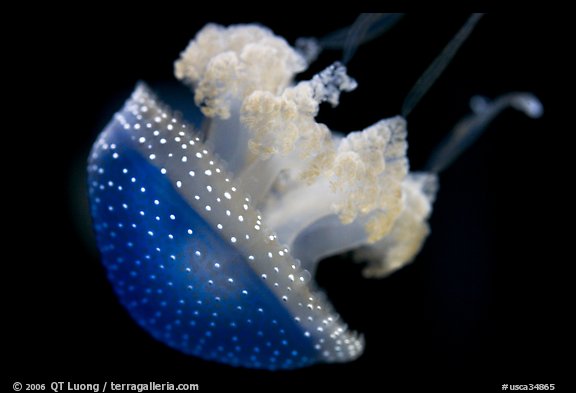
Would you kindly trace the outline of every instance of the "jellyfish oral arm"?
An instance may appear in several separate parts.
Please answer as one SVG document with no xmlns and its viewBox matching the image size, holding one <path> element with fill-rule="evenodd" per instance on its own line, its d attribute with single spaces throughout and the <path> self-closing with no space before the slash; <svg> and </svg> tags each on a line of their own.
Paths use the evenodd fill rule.
<svg viewBox="0 0 576 393">
<path fill-rule="evenodd" d="M 176 75 L 194 88 L 196 101 L 207 117 L 207 144 L 216 155 L 222 157 L 231 171 L 250 195 L 252 204 L 260 211 L 268 229 L 290 250 L 295 250 L 302 264 L 313 272 L 318 261 L 323 257 L 379 242 L 392 231 L 403 210 L 407 209 L 404 187 L 413 188 L 414 183 L 408 180 L 408 161 L 406 157 L 406 122 L 401 116 L 383 120 L 364 130 L 351 133 L 345 137 L 332 133 L 325 125 L 314 121 L 321 102 L 338 105 L 340 93 L 353 90 L 357 83 L 348 76 L 343 65 L 336 63 L 307 81 L 291 84 L 294 75 L 307 65 L 306 59 L 280 39 L 265 29 L 257 29 L 253 26 L 236 26 L 226 29 L 211 25 L 202 30 L 176 63 Z M 252 64 L 254 53 L 258 53 L 266 66 Z"/>
</svg>

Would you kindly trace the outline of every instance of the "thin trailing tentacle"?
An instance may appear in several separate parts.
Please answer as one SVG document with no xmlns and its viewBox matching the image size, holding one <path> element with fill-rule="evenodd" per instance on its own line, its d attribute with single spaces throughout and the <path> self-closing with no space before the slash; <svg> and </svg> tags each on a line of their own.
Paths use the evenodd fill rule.
<svg viewBox="0 0 576 393">
<path fill-rule="evenodd" d="M 340 29 L 321 38 L 319 41 L 323 48 L 330 49 L 342 49 L 348 37 L 358 24 L 365 25 L 366 27 L 364 35 L 356 40 L 357 45 L 361 45 L 370 41 L 378 37 L 394 26 L 401 18 L 404 14 L 400 13 L 362 13 L 355 22 L 354 24 L 348 27 Z"/>
<path fill-rule="evenodd" d="M 407 117 L 408 115 L 427 92 L 444 70 L 471 33 L 483 14 L 476 13 L 471 15 L 464 25 L 443 50 L 440 54 L 431 64 L 417 81 L 407 96 L 403 104 L 401 112 L 403 117 Z"/>
<path fill-rule="evenodd" d="M 358 47 L 380 36 L 385 33 L 395 25 L 402 17 L 403 13 L 361 13 L 352 25 L 337 30 L 318 39 L 314 38 L 301 38 L 296 42 L 296 46 L 310 64 L 318 55 L 323 49 L 334 50 L 343 50 L 342 64 L 347 64 L 352 58 Z"/>
<path fill-rule="evenodd" d="M 400 19 L 401 14 L 366 13 L 362 13 L 348 31 L 344 42 L 342 63 L 347 64 L 352 58 L 359 46 L 380 35 L 387 31 L 391 27 Z"/>
<path fill-rule="evenodd" d="M 436 149 L 431 156 L 426 167 L 427 171 L 438 174 L 444 170 L 459 156 L 470 146 L 473 144 L 486 128 L 489 123 L 499 114 L 508 107 L 512 107 L 524 113 L 531 118 L 537 118 L 541 116 L 543 112 L 543 108 L 540 102 L 535 96 L 530 93 L 517 93 L 504 94 L 491 102 L 484 97 L 476 96 L 472 97 L 470 104 L 473 113 L 465 117 L 455 126 L 453 130 L 446 138 Z"/>
</svg>

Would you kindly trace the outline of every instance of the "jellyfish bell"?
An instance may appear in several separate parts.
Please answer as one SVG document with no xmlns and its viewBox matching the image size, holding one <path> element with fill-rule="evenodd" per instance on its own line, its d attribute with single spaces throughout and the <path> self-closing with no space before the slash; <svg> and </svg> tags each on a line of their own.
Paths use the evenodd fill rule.
<svg viewBox="0 0 576 393">
<path fill-rule="evenodd" d="M 383 277 L 410 262 L 418 252 L 429 231 L 427 223 L 437 187 L 437 170 L 410 174 L 406 154 L 406 120 L 399 116 L 377 122 L 364 130 L 340 136 L 314 120 L 323 101 L 337 106 L 340 93 L 355 89 L 356 83 L 337 62 L 307 81 L 294 83 L 294 76 L 306 68 L 310 60 L 266 28 L 253 25 L 220 26 L 211 24 L 200 31 L 175 64 L 176 77 L 192 87 L 195 101 L 205 117 L 202 127 L 193 127 L 163 103 L 142 83 L 97 139 L 88 158 L 89 194 L 97 241 L 108 276 L 121 302 L 136 322 L 158 340 L 182 352 L 229 365 L 269 369 L 291 369 L 322 362 L 346 362 L 356 359 L 364 350 L 363 336 L 350 330 L 312 279 L 319 259 L 353 249 L 357 258 L 368 262 L 363 273 L 368 277 Z M 477 131 L 498 110 L 485 103 L 472 122 Z M 462 150 L 447 149 L 450 162 Z M 468 135 L 469 126 L 458 133 Z"/>
<path fill-rule="evenodd" d="M 226 168 L 226 164 L 211 152 L 189 126 L 163 108 L 145 86 L 141 85 L 107 129 L 100 136 L 92 151 L 89 166 L 90 197 L 99 247 L 111 281 L 120 299 L 135 320 L 157 339 L 188 354 L 233 365 L 270 369 L 300 367 L 320 361 L 352 360 L 362 352 L 362 339 L 348 330 L 320 292 L 315 290 L 307 273 L 267 226 L 264 219 L 254 207 L 249 192 Z"/>
</svg>

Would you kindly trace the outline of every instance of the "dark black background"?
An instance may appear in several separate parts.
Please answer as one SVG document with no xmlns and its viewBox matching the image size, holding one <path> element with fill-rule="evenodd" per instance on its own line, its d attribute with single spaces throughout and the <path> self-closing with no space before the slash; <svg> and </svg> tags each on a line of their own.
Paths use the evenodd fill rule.
<svg viewBox="0 0 576 393">
<path fill-rule="evenodd" d="M 9 168 L 8 179 L 17 199 L 4 207 L 11 217 L 7 249 L 16 251 L 6 260 L 4 324 L 9 328 L 2 356 L 7 360 L 9 381 L 48 383 L 52 380 L 198 383 L 204 392 L 223 386 L 245 390 L 283 386 L 298 388 L 348 386 L 363 390 L 396 391 L 415 386 L 432 389 L 499 391 L 501 383 L 563 384 L 574 338 L 567 336 L 568 286 L 560 279 L 573 257 L 559 252 L 570 231 L 555 221 L 570 222 L 570 210 L 560 197 L 569 193 L 570 176 L 559 182 L 555 173 L 568 164 L 570 157 L 559 154 L 558 139 L 574 127 L 561 123 L 560 101 L 574 83 L 562 73 L 567 49 L 557 28 L 557 19 L 536 14 L 487 14 L 443 75 L 408 118 L 410 159 L 413 170 L 421 169 L 429 153 L 456 121 L 468 112 L 468 99 L 477 93 L 491 98 L 510 91 L 531 91 L 543 101 L 545 117 L 534 121 L 511 109 L 504 112 L 470 150 L 442 175 L 440 190 L 431 221 L 432 234 L 414 263 L 385 280 L 364 280 L 359 267 L 343 256 L 322 262 L 317 279 L 350 327 L 365 334 L 366 352 L 360 359 L 350 364 L 321 365 L 302 370 L 275 373 L 227 367 L 186 356 L 157 343 L 136 325 L 116 300 L 90 239 L 82 176 L 89 145 L 141 79 L 157 86 L 172 79 L 173 61 L 204 23 L 260 22 L 292 43 L 300 36 L 320 36 L 353 22 L 354 14 L 228 15 L 181 11 L 157 15 L 153 8 L 143 16 L 110 11 L 93 16 L 88 8 L 68 16 L 50 17 L 40 23 L 23 21 L 22 29 L 36 29 L 36 39 L 18 44 L 10 63 L 25 70 L 25 85 L 12 99 L 23 113 L 18 115 L 21 130 L 16 145 L 7 143 L 5 150 L 18 149 L 18 158 Z M 360 83 L 356 91 L 342 96 L 339 108 L 323 107 L 319 120 L 340 131 L 359 130 L 382 118 L 396 115 L 415 81 L 467 18 L 467 14 L 443 15 L 419 14 L 407 16 L 384 36 L 360 48 L 349 65 L 349 73 Z M 341 57 L 340 52 L 325 52 L 312 68 L 316 72 Z"/>
</svg>

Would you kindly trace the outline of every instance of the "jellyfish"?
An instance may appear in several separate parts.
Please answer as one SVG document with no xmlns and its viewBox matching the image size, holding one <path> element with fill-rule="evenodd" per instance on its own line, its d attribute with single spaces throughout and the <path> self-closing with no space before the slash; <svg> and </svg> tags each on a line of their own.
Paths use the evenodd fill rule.
<svg viewBox="0 0 576 393">
<path fill-rule="evenodd" d="M 175 62 L 175 77 L 192 88 L 195 103 L 202 112 L 202 124 L 191 124 L 162 101 L 142 82 L 95 141 L 88 162 L 89 197 L 98 247 L 109 279 L 119 299 L 136 323 L 156 339 L 184 353 L 233 366 L 274 370 L 300 368 L 323 362 L 349 362 L 361 356 L 365 346 L 363 335 L 350 330 L 313 279 L 320 259 L 348 251 L 365 264 L 363 276 L 381 279 L 413 261 L 430 231 L 427 223 L 437 191 L 438 175 L 480 134 L 490 120 L 509 105 L 535 118 L 543 112 L 539 101 L 528 93 L 512 93 L 490 101 L 481 97 L 472 99 L 472 114 L 460 121 L 432 156 L 425 172 L 409 171 L 406 114 L 418 99 L 411 98 L 404 115 L 385 119 L 365 129 L 342 136 L 315 120 L 322 102 L 337 106 L 340 94 L 357 88 L 345 65 L 357 46 L 396 23 L 398 16 L 375 17 L 364 17 L 351 27 L 322 40 L 301 42 L 298 50 L 263 25 L 205 25 Z M 305 70 L 322 46 L 328 47 L 339 41 L 345 53 L 344 62 L 336 62 L 308 80 L 295 82 L 295 75 Z M 418 83 L 414 97 L 421 97 L 427 83 Z M 443 54 L 444 65 L 456 51 L 454 45 L 450 55 Z M 439 74 L 437 63 L 427 76 Z"/>
</svg>

